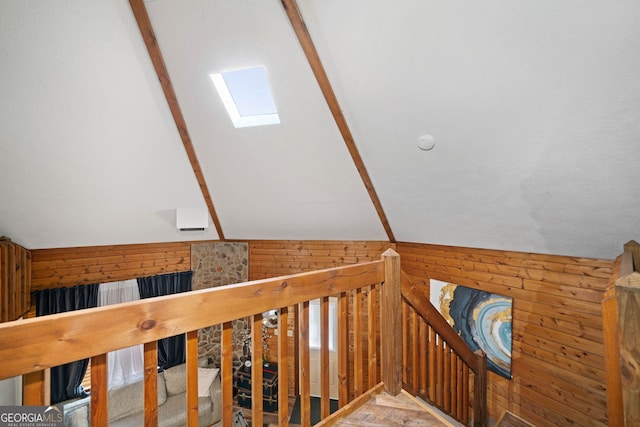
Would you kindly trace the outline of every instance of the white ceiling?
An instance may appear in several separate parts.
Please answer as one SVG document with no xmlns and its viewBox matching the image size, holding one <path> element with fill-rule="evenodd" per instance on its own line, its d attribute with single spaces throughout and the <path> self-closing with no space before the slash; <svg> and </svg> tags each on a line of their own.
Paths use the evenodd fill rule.
<svg viewBox="0 0 640 427">
<path fill-rule="evenodd" d="M 567 0 L 439 1 L 297 0 L 302 13 L 397 240 L 604 258 L 617 257 L 626 241 L 640 237 L 640 3 L 635 1 Z M 178 232 L 175 226 L 175 208 L 206 206 L 133 16 L 128 1 L 0 0 L 0 232 L 30 249 L 219 238 L 213 225 L 205 232 Z M 156 0 L 145 3 L 226 239 L 386 239 L 386 234 L 281 5 L 278 0 Z M 282 125 L 234 129 L 214 89 L 209 74 L 254 65 L 266 66 Z M 437 144 L 431 152 L 417 148 L 420 135 L 433 134 Z"/>
</svg>

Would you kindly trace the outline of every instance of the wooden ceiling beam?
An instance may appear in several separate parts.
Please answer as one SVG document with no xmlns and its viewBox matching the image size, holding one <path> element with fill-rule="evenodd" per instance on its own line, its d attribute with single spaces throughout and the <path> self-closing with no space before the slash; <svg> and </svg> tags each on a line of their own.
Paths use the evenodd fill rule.
<svg viewBox="0 0 640 427">
<path fill-rule="evenodd" d="M 355 143 L 352 135 L 329 80 L 305 23 L 295 0 L 281 0 L 283 6 L 314 74 L 349 152 L 378 214 L 390 242 L 395 244 L 395 238 L 392 231 L 380 201 Z"/>
<path fill-rule="evenodd" d="M 201 169 L 180 107 L 162 55 L 143 0 L 129 0 L 132 10 L 164 93 L 167 102 L 182 141 L 189 160 L 207 206 L 208 210 L 216 229 L 219 239 L 225 240 L 224 234 L 205 180 L 203 173 Z"/>
</svg>

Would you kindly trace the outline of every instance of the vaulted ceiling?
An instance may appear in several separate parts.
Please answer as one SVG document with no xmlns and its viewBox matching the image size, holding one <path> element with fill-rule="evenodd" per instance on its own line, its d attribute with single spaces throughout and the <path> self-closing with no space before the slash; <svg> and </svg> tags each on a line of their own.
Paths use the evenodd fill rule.
<svg viewBox="0 0 640 427">
<path fill-rule="evenodd" d="M 297 6 L 320 61 L 311 63 L 287 11 L 293 0 L 245 0 L 154 0 L 139 4 L 147 15 L 169 80 L 159 77 L 128 0 L 0 0 L 0 232 L 28 249 L 211 239 L 297 239 L 392 240 L 605 258 L 617 257 L 626 241 L 640 238 L 640 2 L 498 0 L 453 2 L 441 0 L 298 0 Z M 277 125 L 234 129 L 209 74 L 258 65 L 265 66 L 282 123 Z M 211 226 L 205 231 L 177 231 L 175 221 L 176 208 L 209 208 Z M 417 145 L 424 134 L 435 137 L 435 147 L 427 152 Z M 165 89 L 171 88 L 176 97 L 167 101 Z"/>
</svg>

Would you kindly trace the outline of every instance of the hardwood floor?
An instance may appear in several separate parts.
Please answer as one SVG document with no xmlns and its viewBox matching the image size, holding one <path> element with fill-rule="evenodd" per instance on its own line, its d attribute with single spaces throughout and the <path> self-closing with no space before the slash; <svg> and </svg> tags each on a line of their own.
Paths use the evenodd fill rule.
<svg viewBox="0 0 640 427">
<path fill-rule="evenodd" d="M 385 393 L 381 393 L 344 418 L 336 422 L 334 426 L 353 427 L 393 427 L 397 426 L 418 427 L 422 427 L 461 426 L 457 423 L 451 422 L 404 391 L 396 396 L 392 396 Z"/>
<path fill-rule="evenodd" d="M 383 393 L 377 395 L 346 417 L 337 421 L 332 425 L 347 427 L 397 427 L 403 426 L 410 427 L 457 427 L 461 425 L 444 417 L 435 410 L 424 404 L 409 394 L 403 391 L 397 396 L 393 396 Z M 263 416 L 264 426 L 278 426 L 278 421 L 277 413 L 264 412 Z M 234 405 L 234 410 L 242 410 L 248 422 L 251 423 L 251 410 Z M 289 417 L 295 403 L 295 397 L 289 397 Z M 298 427 L 298 424 L 289 424 L 290 427 Z"/>
</svg>

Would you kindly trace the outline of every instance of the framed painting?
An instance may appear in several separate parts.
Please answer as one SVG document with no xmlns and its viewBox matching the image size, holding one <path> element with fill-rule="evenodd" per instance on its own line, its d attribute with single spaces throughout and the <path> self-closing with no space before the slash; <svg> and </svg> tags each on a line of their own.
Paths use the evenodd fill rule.
<svg viewBox="0 0 640 427">
<path fill-rule="evenodd" d="M 512 298 L 454 284 L 430 279 L 430 301 L 473 351 L 480 349 L 486 353 L 488 369 L 506 378 L 511 379 L 512 321 Z"/>
</svg>

